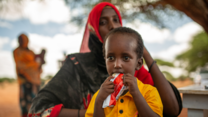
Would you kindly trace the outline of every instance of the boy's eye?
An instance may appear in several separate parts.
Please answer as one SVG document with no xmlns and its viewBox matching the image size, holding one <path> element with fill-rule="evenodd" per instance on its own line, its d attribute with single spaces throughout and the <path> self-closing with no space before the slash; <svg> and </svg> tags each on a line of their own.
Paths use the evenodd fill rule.
<svg viewBox="0 0 208 117">
<path fill-rule="evenodd" d="M 130 58 L 131 57 L 125 56 L 123 58 L 124 61 L 128 61 Z"/>
<path fill-rule="evenodd" d="M 114 57 L 112 56 L 110 56 L 106 59 L 113 60 L 114 60 Z"/>
</svg>

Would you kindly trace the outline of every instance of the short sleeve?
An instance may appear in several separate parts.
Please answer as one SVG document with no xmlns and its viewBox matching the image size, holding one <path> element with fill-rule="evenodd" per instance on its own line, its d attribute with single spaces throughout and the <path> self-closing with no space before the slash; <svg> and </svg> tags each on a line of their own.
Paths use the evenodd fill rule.
<svg viewBox="0 0 208 117">
<path fill-rule="evenodd" d="M 91 100 L 89 105 L 85 114 L 85 117 L 93 117 L 94 110 L 94 106 L 97 95 L 99 91 L 97 91 L 93 96 Z"/>
<path fill-rule="evenodd" d="M 144 85 L 143 90 L 144 88 L 145 92 L 144 97 L 147 103 L 153 111 L 161 117 L 163 117 L 163 105 L 159 94 L 156 88 L 149 85 Z"/>
</svg>

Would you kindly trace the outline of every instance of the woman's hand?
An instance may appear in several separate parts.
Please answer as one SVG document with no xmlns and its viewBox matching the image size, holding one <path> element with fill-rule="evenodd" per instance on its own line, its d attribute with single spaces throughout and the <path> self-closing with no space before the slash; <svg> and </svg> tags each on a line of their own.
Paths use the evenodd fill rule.
<svg viewBox="0 0 208 117">
<path fill-rule="evenodd" d="M 144 45 L 143 50 L 143 57 L 149 53 L 145 47 Z"/>
<path fill-rule="evenodd" d="M 137 93 L 138 93 L 139 90 L 137 84 L 137 78 L 128 73 L 126 74 L 124 74 L 123 79 L 124 85 L 127 86 L 128 86 L 129 91 L 132 96 L 133 96 Z"/>
<path fill-rule="evenodd" d="M 110 80 L 114 78 L 113 76 L 109 76 L 103 83 L 100 88 L 100 90 L 97 96 L 97 99 L 96 100 L 102 101 L 102 102 L 106 99 L 108 95 L 112 94 L 114 91 L 114 83 L 111 81 Z"/>
</svg>

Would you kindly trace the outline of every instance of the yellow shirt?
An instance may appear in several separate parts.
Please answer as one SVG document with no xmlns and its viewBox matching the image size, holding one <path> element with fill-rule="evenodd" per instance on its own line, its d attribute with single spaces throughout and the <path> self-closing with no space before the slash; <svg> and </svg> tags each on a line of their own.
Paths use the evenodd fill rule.
<svg viewBox="0 0 208 117">
<path fill-rule="evenodd" d="M 128 91 L 125 95 L 119 97 L 119 98 L 117 101 L 115 106 L 113 107 L 108 107 L 104 108 L 104 112 L 106 117 L 137 117 L 138 113 L 137 109 L 132 96 Z M 141 81 L 137 80 L 137 84 L 140 91 L 147 103 L 153 111 L 161 117 L 163 116 L 163 105 L 160 98 L 159 94 L 156 88 L 152 86 L 147 84 L 143 84 Z M 94 112 L 94 108 L 95 100 L 99 91 L 97 91 L 93 96 L 93 97 L 88 108 L 86 112 L 85 117 L 92 117 Z"/>
</svg>

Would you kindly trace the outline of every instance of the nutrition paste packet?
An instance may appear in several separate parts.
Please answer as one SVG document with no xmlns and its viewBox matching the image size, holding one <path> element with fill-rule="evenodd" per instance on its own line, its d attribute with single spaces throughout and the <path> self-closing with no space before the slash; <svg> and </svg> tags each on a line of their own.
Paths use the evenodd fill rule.
<svg viewBox="0 0 208 117">
<path fill-rule="evenodd" d="M 126 85 L 125 87 L 123 83 L 123 78 L 122 78 L 124 74 L 122 73 L 115 73 L 113 74 L 114 78 L 109 81 L 112 81 L 113 82 L 115 86 L 114 88 L 114 92 L 111 94 L 104 100 L 102 108 L 103 106 L 103 108 L 107 107 L 111 107 L 115 106 L 116 102 L 119 97 L 123 92 L 123 91 L 127 89 Z"/>
</svg>

